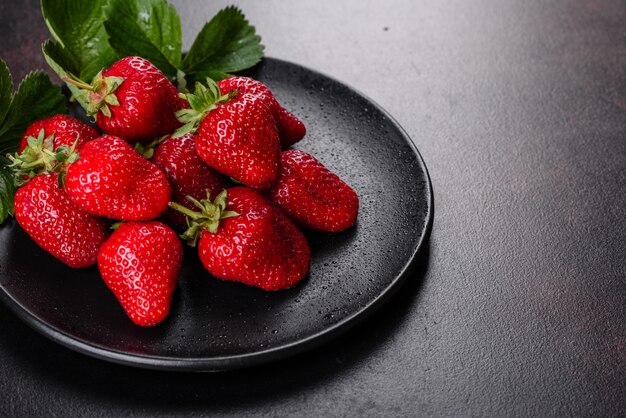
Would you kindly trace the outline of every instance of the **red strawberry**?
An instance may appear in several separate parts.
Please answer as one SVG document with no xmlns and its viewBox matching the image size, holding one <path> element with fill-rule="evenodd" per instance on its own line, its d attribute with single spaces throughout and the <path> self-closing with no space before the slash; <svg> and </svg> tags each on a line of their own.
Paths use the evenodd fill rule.
<svg viewBox="0 0 626 418">
<path fill-rule="evenodd" d="M 198 200 L 203 199 L 208 191 L 214 197 L 227 187 L 224 176 L 205 164 L 203 160 L 197 155 L 195 148 L 195 138 L 191 133 L 177 138 L 168 137 L 157 146 L 152 157 L 152 162 L 165 173 L 172 188 L 172 200 L 190 209 L 194 209 L 195 205 L 185 197 L 190 196 Z M 165 213 L 166 218 L 178 229 L 184 229 L 186 224 L 184 215 L 170 208 Z"/>
<path fill-rule="evenodd" d="M 117 298 L 131 320 L 136 324 L 142 326 L 153 326 L 159 323 L 168 315 L 173 292 L 182 266 L 182 246 L 176 234 L 169 228 L 160 222 L 131 222 L 122 224 L 101 247 L 98 256 L 98 267 L 104 281 Z"/>
<path fill-rule="evenodd" d="M 28 145 L 28 137 L 36 138 L 40 135 L 40 131 L 43 130 L 43 136 L 48 137 L 53 136 L 53 148 L 55 149 L 63 145 L 71 146 L 78 140 L 76 147 L 77 151 L 81 148 L 83 144 L 99 136 L 98 131 L 90 126 L 82 122 L 67 115 L 62 114 L 58 114 L 51 117 L 39 120 L 31 124 L 26 130 L 22 138 L 19 149 L 19 153 L 23 152 Z"/>
<path fill-rule="evenodd" d="M 221 80 L 218 84 L 222 93 L 226 95 L 229 91 L 239 89 L 240 93 L 249 93 L 260 97 L 271 111 L 275 119 L 282 147 L 286 148 L 296 143 L 302 139 L 306 133 L 306 129 L 303 123 L 295 116 L 278 103 L 269 88 L 260 82 L 251 78 L 245 77 L 233 77 Z"/>
<path fill-rule="evenodd" d="M 330 232 L 337 232 L 347 229 L 355 223 L 357 218 L 359 202 L 357 195 L 354 190 L 312 156 L 302 151 L 296 150 L 290 150 L 282 153 L 282 173 L 278 182 L 269 192 L 270 198 L 298 225 L 309 228 Z"/>
<path fill-rule="evenodd" d="M 193 212 L 177 204 L 170 205 L 190 216 L 191 227 L 184 235 L 193 246 L 199 237 L 199 256 L 204 266 L 212 275 L 225 280 L 236 281 L 267 290 L 278 290 L 292 287 L 308 274 L 310 262 L 310 250 L 304 235 L 282 213 L 263 196 L 254 190 L 243 187 L 234 187 L 219 194 L 212 204 L 208 199 L 196 203 L 202 212 Z"/>
<path fill-rule="evenodd" d="M 79 80 L 64 80 L 88 91 L 85 101 L 87 113 L 96 117 L 97 124 L 106 134 L 118 136 L 131 143 L 148 141 L 171 132 L 181 125 L 176 118 L 175 112 L 186 106 L 186 101 L 179 99 L 176 87 L 150 62 L 140 57 L 131 56 L 121 59 L 95 77 L 91 86 Z"/>
<path fill-rule="evenodd" d="M 118 137 L 105 135 L 89 142 L 82 147 L 78 161 L 68 165 L 65 183 L 65 189 L 70 198 L 80 207 L 93 214 L 120 220 L 148 220 L 156 218 L 166 209 L 170 198 L 171 190 L 165 174 L 152 163 L 144 158 L 126 142 Z"/>
<path fill-rule="evenodd" d="M 16 192 L 14 199 L 14 211 L 17 222 L 39 246 L 66 264 L 71 267 L 78 268 L 95 264 L 99 248 L 106 239 L 107 235 L 106 225 L 103 220 L 86 212 L 75 205 L 58 185 L 57 173 L 38 175 Z"/>
<path fill-rule="evenodd" d="M 178 114 L 181 121 L 187 123 L 173 136 L 179 136 L 183 133 L 193 131 L 199 125 L 196 141 L 196 152 L 210 166 L 245 185 L 260 189 L 266 189 L 276 182 L 280 173 L 280 144 L 274 119 L 269 110 L 258 96 L 233 91 L 226 95 L 221 95 L 218 86 L 208 78 L 209 88 L 196 84 L 196 93 L 186 95 L 193 109 L 181 110 Z"/>
</svg>

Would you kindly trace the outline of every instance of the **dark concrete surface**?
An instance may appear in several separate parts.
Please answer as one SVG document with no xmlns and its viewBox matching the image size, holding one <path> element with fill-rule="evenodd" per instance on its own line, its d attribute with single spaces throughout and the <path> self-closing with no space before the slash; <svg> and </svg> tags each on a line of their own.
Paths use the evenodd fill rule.
<svg viewBox="0 0 626 418">
<path fill-rule="evenodd" d="M 391 303 L 358 328 L 320 348 L 288 360 L 258 368 L 219 374 L 174 374 L 132 369 L 85 357 L 46 340 L 0 305 L 0 416 L 94 416 L 247 415 L 270 416 L 620 416 L 626 413 L 626 130 L 626 3 L 606 0 L 568 1 L 455 0 L 451 1 L 301 1 L 245 1 L 237 2 L 263 37 L 267 55 L 298 63 L 328 74 L 364 92 L 390 112 L 410 134 L 430 170 L 435 196 L 435 216 L 429 249 L 416 276 Z M 38 46 L 48 36 L 36 1 L 12 2 L 0 2 L 0 53 L 18 79 L 31 69 L 45 67 Z M 187 48 L 204 21 L 229 2 L 175 1 L 181 15 Z"/>
</svg>

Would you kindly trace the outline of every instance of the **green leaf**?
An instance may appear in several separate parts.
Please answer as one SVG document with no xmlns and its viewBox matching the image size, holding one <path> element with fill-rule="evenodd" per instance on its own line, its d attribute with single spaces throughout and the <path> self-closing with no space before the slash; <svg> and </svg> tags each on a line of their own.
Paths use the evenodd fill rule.
<svg viewBox="0 0 626 418">
<path fill-rule="evenodd" d="M 214 71 L 225 73 L 239 71 L 251 67 L 260 61 L 263 56 L 263 47 L 260 37 L 256 35 L 254 27 L 249 24 L 239 9 L 230 5 L 219 12 L 206 24 L 198 35 L 189 52 L 185 57 L 182 64 L 182 70 L 187 73 Z M 192 74 L 193 80 L 199 80 L 204 78 Z"/>
<path fill-rule="evenodd" d="M 8 167 L 9 161 L 4 157 L 0 156 L 0 224 L 9 216 L 14 214 L 14 206 L 13 199 L 16 189 L 14 184 L 13 171 Z"/>
<path fill-rule="evenodd" d="M 163 0 L 113 0 L 110 6 L 108 18 L 104 24 L 110 38 L 109 42 L 120 56 L 140 56 L 150 61 L 166 75 L 171 79 L 175 78 L 181 65 L 182 36 L 180 19 L 174 7 Z"/>
<path fill-rule="evenodd" d="M 9 70 L 5 62 L 0 58 L 0 123 L 3 121 L 9 109 L 12 97 L 12 78 L 10 74 Z"/>
<path fill-rule="evenodd" d="M 70 78 L 64 68 L 68 68 L 68 59 L 67 52 L 62 49 L 59 44 L 53 42 L 49 40 L 42 45 L 42 50 L 44 58 L 53 71 L 63 80 Z M 89 95 L 87 91 L 78 87 L 73 84 L 65 82 L 67 86 L 78 103 L 86 110 L 88 109 L 89 103 L 87 95 Z"/>
<path fill-rule="evenodd" d="M 26 129 L 34 121 L 60 113 L 67 113 L 66 99 L 59 86 L 53 84 L 47 75 L 41 71 L 35 71 L 25 77 L 14 96 L 4 119 L 0 124 L 0 154 L 14 151 L 18 148 L 20 140 Z"/>
<path fill-rule="evenodd" d="M 16 190 L 14 171 L 10 166 L 11 162 L 3 156 L 7 153 L 15 152 L 27 127 L 34 121 L 60 113 L 67 113 L 66 99 L 59 86 L 53 84 L 45 73 L 38 71 L 28 74 L 20 84 L 17 91 L 13 94 L 12 81 L 10 73 L 4 61 L 0 58 L 0 223 L 4 221 L 9 215 L 13 215 L 13 197 Z M 29 138 L 29 145 L 44 141 L 44 134 L 42 129 L 37 138 Z"/>
<path fill-rule="evenodd" d="M 112 64 L 118 57 L 109 44 L 108 37 L 103 24 L 107 17 L 107 8 L 108 0 L 42 0 L 41 3 L 44 19 L 52 35 L 57 42 L 56 48 L 57 55 L 63 55 L 63 68 L 82 79 L 90 82 L 95 75 L 102 69 Z"/>
</svg>

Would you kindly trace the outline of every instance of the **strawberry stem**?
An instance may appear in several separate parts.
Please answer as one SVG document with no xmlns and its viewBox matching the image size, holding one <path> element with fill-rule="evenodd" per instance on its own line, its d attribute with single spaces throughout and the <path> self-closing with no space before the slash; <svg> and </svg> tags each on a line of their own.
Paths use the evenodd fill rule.
<svg viewBox="0 0 626 418">
<path fill-rule="evenodd" d="M 90 91 L 94 91 L 94 87 L 79 79 L 70 73 L 68 73 L 69 77 L 63 77 L 62 79 L 66 82 L 75 86 L 82 89 Z"/>
<path fill-rule="evenodd" d="M 178 211 L 182 213 L 186 216 L 190 218 L 195 220 L 199 219 L 203 216 L 201 212 L 195 212 L 175 202 L 169 202 L 169 206 Z"/>
</svg>

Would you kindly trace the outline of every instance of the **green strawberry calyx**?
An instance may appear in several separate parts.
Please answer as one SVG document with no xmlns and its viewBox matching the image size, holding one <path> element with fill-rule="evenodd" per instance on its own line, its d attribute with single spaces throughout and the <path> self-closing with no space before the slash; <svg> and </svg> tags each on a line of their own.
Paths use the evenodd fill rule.
<svg viewBox="0 0 626 418">
<path fill-rule="evenodd" d="M 28 144 L 21 153 L 10 154 L 6 156 L 12 163 L 8 166 L 13 169 L 15 185 L 19 187 L 27 182 L 38 174 L 58 173 L 60 187 L 65 179 L 66 166 L 78 160 L 79 155 L 76 149 L 79 139 L 78 135 L 72 146 L 64 145 L 54 148 L 54 134 L 46 137 L 43 129 L 41 129 L 36 137 L 30 136 L 27 138 Z"/>
<path fill-rule="evenodd" d="M 239 216 L 237 212 L 226 210 L 227 202 L 227 190 L 220 192 L 212 203 L 210 199 L 210 194 L 207 190 L 207 198 L 200 201 L 190 196 L 186 198 L 201 210 L 196 212 L 174 202 L 169 203 L 170 207 L 186 215 L 186 219 L 188 228 L 180 237 L 185 240 L 190 246 L 195 247 L 199 238 L 204 230 L 212 233 L 216 233 L 220 222 L 223 219 Z"/>
<path fill-rule="evenodd" d="M 88 84 L 72 74 L 68 72 L 68 77 L 64 77 L 63 80 L 79 88 L 81 93 L 75 97 L 89 116 L 97 117 L 98 111 L 107 117 L 111 118 L 111 111 L 109 106 L 119 106 L 120 104 L 118 99 L 114 93 L 117 89 L 125 80 L 123 77 L 112 76 L 102 77 L 102 70 L 93 79 L 92 84 Z"/>
<path fill-rule="evenodd" d="M 182 109 L 176 112 L 176 117 L 184 125 L 174 132 L 173 137 L 177 138 L 189 133 L 195 133 L 203 119 L 213 110 L 217 108 L 219 104 L 227 103 L 239 94 L 239 89 L 230 90 L 227 94 L 221 94 L 219 87 L 215 81 L 210 78 L 206 78 L 206 86 L 196 81 L 194 93 L 180 93 L 179 97 L 188 101 L 191 108 L 186 109 Z"/>
</svg>

